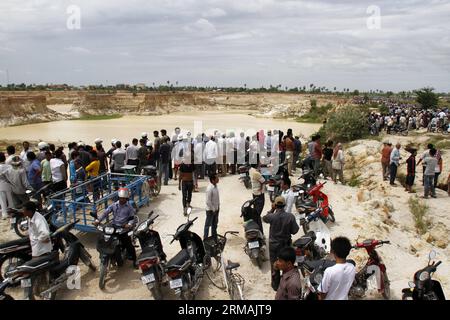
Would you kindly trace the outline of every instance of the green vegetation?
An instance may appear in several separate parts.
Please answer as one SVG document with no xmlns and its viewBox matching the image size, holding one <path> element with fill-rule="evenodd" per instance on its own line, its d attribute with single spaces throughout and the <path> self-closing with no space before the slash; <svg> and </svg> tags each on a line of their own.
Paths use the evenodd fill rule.
<svg viewBox="0 0 450 320">
<path fill-rule="evenodd" d="M 120 118 L 123 116 L 119 114 L 113 114 L 111 115 L 84 115 L 78 118 L 72 119 L 73 120 L 108 120 Z"/>
<path fill-rule="evenodd" d="M 416 101 L 425 109 L 432 109 L 437 108 L 439 100 L 438 95 L 433 92 L 435 88 L 422 88 L 422 89 L 415 91 L 415 92 L 417 96 Z"/>
<path fill-rule="evenodd" d="M 422 235 L 426 233 L 428 228 L 428 222 L 426 221 L 426 217 L 425 217 L 429 209 L 430 208 L 416 197 L 410 197 L 408 201 L 409 207 L 412 214 L 415 222 L 415 226 L 419 234 Z"/>
<path fill-rule="evenodd" d="M 301 122 L 316 123 L 323 123 L 324 120 L 326 120 L 328 112 L 334 107 L 331 103 L 327 103 L 329 104 L 318 107 L 317 106 L 317 100 L 313 99 L 312 98 L 310 102 L 311 104 L 311 108 L 308 113 L 305 114 L 300 117 L 297 118 L 297 121 Z"/>
<path fill-rule="evenodd" d="M 446 139 L 440 135 L 438 136 L 434 136 L 430 137 L 426 143 L 424 144 L 425 146 L 430 143 L 434 145 L 435 147 L 436 148 L 441 151 L 444 149 L 450 149 L 450 139 Z"/>
<path fill-rule="evenodd" d="M 357 174 L 353 171 L 350 179 L 347 184 L 348 185 L 351 187 L 358 187 L 360 186 L 362 182 L 360 178 L 360 174 Z"/>
<path fill-rule="evenodd" d="M 347 106 L 347 107 L 340 109 L 329 116 L 327 121 L 320 129 L 318 133 L 321 135 L 321 140 L 325 141 L 329 140 L 343 142 L 348 142 L 363 138 L 368 135 L 368 128 L 367 124 L 368 108 L 367 106 Z"/>
</svg>

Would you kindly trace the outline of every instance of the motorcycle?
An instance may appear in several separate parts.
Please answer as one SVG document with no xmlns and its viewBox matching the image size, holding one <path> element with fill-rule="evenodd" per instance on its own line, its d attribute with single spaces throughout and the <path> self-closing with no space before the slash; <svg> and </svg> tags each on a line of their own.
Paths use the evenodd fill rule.
<svg viewBox="0 0 450 320">
<path fill-rule="evenodd" d="M 428 263 L 426 267 L 415 272 L 413 280 L 408 283 L 409 287 L 402 290 L 402 300 L 445 300 L 445 296 L 440 282 L 432 279 L 433 272 L 436 272 L 437 268 L 441 263 L 443 261 L 434 262 L 436 261 L 431 262 L 436 258 L 436 253 L 433 249 L 429 254 L 428 259 Z"/>
<path fill-rule="evenodd" d="M 34 192 L 27 190 L 26 193 L 31 201 L 35 202 L 37 206 L 38 211 L 45 217 L 49 224 L 51 217 L 54 212 L 53 205 L 47 204 L 45 200 L 43 202 L 43 196 L 46 200 L 46 193 L 51 184 L 49 184 L 38 190 Z M 23 211 L 12 208 L 11 207 L 8 211 L 10 217 L 10 229 L 15 231 L 15 232 L 19 237 L 24 238 L 28 237 L 28 219 L 23 213 Z"/>
<path fill-rule="evenodd" d="M 155 220 L 159 215 L 153 216 L 153 211 L 148 214 L 148 219 L 144 221 L 138 226 L 134 232 L 135 237 L 139 240 L 142 252 L 137 259 L 142 274 L 141 281 L 149 290 L 152 294 L 155 300 L 161 300 L 163 297 L 161 289 L 163 283 L 165 279 L 165 255 L 163 255 L 159 233 L 151 228 Z"/>
<path fill-rule="evenodd" d="M 155 166 L 147 165 L 149 166 L 144 166 L 141 171 L 141 175 L 145 175 L 149 177 L 147 180 L 149 188 L 150 194 L 153 198 L 154 197 L 158 196 L 161 190 L 161 180 L 157 169 Z"/>
<path fill-rule="evenodd" d="M 306 260 L 313 261 L 323 259 L 329 252 L 329 247 L 326 246 L 330 241 L 328 233 L 328 239 L 322 238 L 323 239 L 318 239 L 315 232 L 311 230 L 303 236 L 298 239 L 293 243 L 296 253 L 296 260 L 297 266 Z"/>
<path fill-rule="evenodd" d="M 8 278 L 12 278 L 14 282 L 20 282 L 21 286 L 24 290 L 24 298 L 32 300 L 37 296 L 43 299 L 50 300 L 54 300 L 58 290 L 66 286 L 70 277 L 77 276 L 77 266 L 80 259 L 91 268 L 94 266 L 89 256 L 83 256 L 83 248 L 79 240 L 70 243 L 61 260 L 58 251 L 53 251 L 48 254 L 35 258 L 17 267 L 6 274 Z M 51 236 L 51 238 L 57 237 L 62 234 L 70 231 L 78 221 L 64 225 L 55 231 Z"/>
<path fill-rule="evenodd" d="M 174 292 L 177 297 L 183 300 L 193 300 L 200 285 L 204 275 L 205 270 L 210 266 L 211 262 L 206 254 L 204 244 L 200 236 L 193 232 L 189 231 L 190 228 L 197 219 L 197 217 L 192 220 L 189 219 L 192 208 L 187 208 L 187 222 L 179 226 L 170 243 L 172 244 L 175 240 L 179 241 L 181 249 L 176 255 L 167 262 L 166 267 L 166 273 L 169 278 L 170 289 Z"/>
<path fill-rule="evenodd" d="M 369 256 L 367 261 L 363 268 L 356 273 L 354 282 L 349 292 L 349 296 L 353 298 L 360 298 L 364 297 L 366 290 L 367 292 L 369 279 L 373 276 L 379 293 L 386 299 L 390 299 L 390 282 L 387 275 L 386 267 L 376 249 L 384 244 L 390 244 L 390 241 L 375 240 L 371 239 L 369 240 L 365 240 L 361 243 L 357 243 L 352 247 L 355 249 L 359 249 L 364 248 Z"/>
<path fill-rule="evenodd" d="M 326 183 L 327 182 L 323 182 L 316 185 L 312 187 L 309 191 L 305 192 L 304 190 L 299 190 L 299 195 L 296 200 L 296 209 L 300 214 L 305 205 L 310 206 L 313 202 L 317 208 L 321 208 L 324 209 L 320 211 L 320 217 L 324 223 L 327 223 L 328 221 L 335 222 L 334 212 L 328 200 L 328 196 L 324 193 L 321 190 Z M 313 201 L 309 201 L 311 196 Z M 307 196 L 304 195 L 306 192 Z"/>
<path fill-rule="evenodd" d="M 239 173 L 240 175 L 239 180 L 245 184 L 243 185 L 247 188 L 245 189 L 250 189 L 251 187 L 251 180 L 249 175 L 249 171 L 251 167 L 249 164 L 245 164 L 245 165 L 239 167 Z"/>
<path fill-rule="evenodd" d="M 32 259 L 32 254 L 31 245 L 28 237 L 26 238 L 22 238 L 4 243 L 0 245 L 0 281 L 4 280 L 6 272 L 10 271 L 19 266 Z M 59 251 L 63 254 L 71 242 L 72 243 L 79 241 L 77 237 L 70 232 L 64 232 L 52 237 L 51 239 L 53 246 L 53 251 Z M 81 257 L 86 264 L 88 264 L 91 257 L 83 245 L 80 242 L 81 250 Z M 51 232 L 55 232 L 59 228 L 51 222 L 49 222 L 49 228 Z M 95 270 L 95 268 L 92 264 L 91 269 Z"/>
<path fill-rule="evenodd" d="M 98 239 L 96 248 L 99 253 L 100 264 L 99 269 L 100 274 L 99 279 L 99 287 L 102 291 L 105 288 L 106 278 L 110 265 L 115 265 L 118 267 L 122 266 L 127 257 L 127 251 L 120 241 L 120 236 L 126 233 L 132 238 L 134 234 L 133 230 L 125 229 L 124 227 L 116 226 L 111 223 L 107 223 L 105 224 L 98 224 L 97 229 L 101 234 Z M 137 218 L 136 216 L 130 218 L 130 221 Z"/>
<path fill-rule="evenodd" d="M 268 178 L 268 182 L 266 188 L 269 194 L 270 201 L 273 203 L 276 197 L 281 195 L 282 191 L 281 188 L 281 184 L 283 180 L 284 176 L 288 176 L 287 168 L 289 163 L 285 162 L 279 166 L 276 174 L 271 176 Z M 271 166 L 273 165 L 268 165 Z"/>
<path fill-rule="evenodd" d="M 321 212 L 324 209 L 320 208 L 315 209 L 312 207 L 308 207 L 308 210 L 311 210 L 311 213 L 306 215 L 306 217 L 300 219 L 300 224 L 304 232 L 305 238 L 299 242 L 299 248 L 302 252 L 306 249 L 311 252 L 314 248 L 317 254 L 313 254 L 313 257 L 318 257 L 322 258 L 330 253 L 331 247 L 331 235 L 330 231 L 323 221 L 320 218 Z M 307 239 L 310 240 L 307 238 L 311 238 L 311 243 L 308 243 Z"/>
<path fill-rule="evenodd" d="M 255 200 L 249 200 L 244 203 L 241 209 L 241 216 L 244 220 L 244 227 L 246 242 L 247 242 L 244 248 L 245 253 L 250 257 L 251 261 L 257 264 L 261 268 L 265 260 L 266 242 L 264 237 L 257 222 L 256 223 L 257 219 L 261 219 L 254 208 L 254 204 Z"/>
</svg>

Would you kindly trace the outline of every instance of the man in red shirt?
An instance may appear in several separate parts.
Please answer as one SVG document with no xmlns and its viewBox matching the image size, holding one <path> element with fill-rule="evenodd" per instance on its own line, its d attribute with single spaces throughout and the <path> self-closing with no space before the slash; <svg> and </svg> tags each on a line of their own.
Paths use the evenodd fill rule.
<svg viewBox="0 0 450 320">
<path fill-rule="evenodd" d="M 414 183 L 416 168 L 416 161 L 415 157 L 417 154 L 417 150 L 415 149 L 408 149 L 408 150 L 411 154 L 409 158 L 407 160 L 407 172 L 405 190 L 406 191 L 410 192 L 408 193 L 413 193 L 412 188 L 412 187 Z"/>
<path fill-rule="evenodd" d="M 390 155 L 392 151 L 392 143 L 388 142 L 384 142 L 383 145 L 384 145 L 382 151 L 381 150 L 382 155 L 381 159 L 382 169 L 382 173 L 383 179 L 384 181 L 388 180 L 389 169 L 388 171 L 390 160 Z"/>
<path fill-rule="evenodd" d="M 316 135 L 313 139 L 316 139 L 314 140 L 313 141 L 313 152 L 312 156 L 314 167 L 314 172 L 316 176 L 318 175 L 320 168 L 320 162 L 322 158 L 322 148 L 320 142 L 320 135 Z"/>
</svg>

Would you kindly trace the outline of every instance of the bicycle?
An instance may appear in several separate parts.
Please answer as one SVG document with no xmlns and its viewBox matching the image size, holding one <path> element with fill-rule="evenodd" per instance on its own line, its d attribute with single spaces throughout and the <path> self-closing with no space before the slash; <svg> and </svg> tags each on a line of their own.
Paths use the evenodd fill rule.
<svg viewBox="0 0 450 320">
<path fill-rule="evenodd" d="M 213 285 L 220 289 L 227 291 L 231 300 L 244 300 L 243 290 L 244 288 L 245 280 L 238 272 L 234 272 L 240 265 L 239 263 L 235 263 L 228 260 L 225 263 L 225 259 L 223 256 L 223 252 L 227 241 L 226 234 L 231 234 L 236 236 L 239 232 L 235 231 L 228 231 L 223 235 L 217 235 L 217 238 L 213 237 L 210 237 L 204 240 L 205 248 L 209 257 L 214 258 L 216 266 L 213 265 L 213 259 L 211 259 L 209 268 L 205 271 L 207 276 Z M 222 277 L 219 276 L 218 272 L 222 266 Z"/>
</svg>

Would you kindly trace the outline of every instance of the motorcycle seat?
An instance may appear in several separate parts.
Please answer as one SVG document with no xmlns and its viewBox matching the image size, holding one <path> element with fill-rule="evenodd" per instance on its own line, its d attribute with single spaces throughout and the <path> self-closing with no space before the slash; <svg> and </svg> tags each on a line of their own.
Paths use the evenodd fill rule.
<svg viewBox="0 0 450 320">
<path fill-rule="evenodd" d="M 255 230 L 259 230 L 259 226 L 255 221 L 251 220 L 250 220 L 246 222 L 244 228 L 246 232 L 248 231 Z"/>
<path fill-rule="evenodd" d="M 294 242 L 294 246 L 301 248 L 306 248 L 308 245 L 316 240 L 316 236 L 314 232 L 315 231 L 309 231 L 307 234 L 298 239 Z"/>
<path fill-rule="evenodd" d="M 181 266 L 187 261 L 191 258 L 190 257 L 188 251 L 185 249 L 184 249 L 179 252 L 172 258 L 168 261 L 167 266 L 167 268 L 177 268 Z"/>
<path fill-rule="evenodd" d="M 333 266 L 337 263 L 335 261 L 326 259 L 324 260 L 307 261 L 303 262 L 307 269 L 311 271 L 316 269 L 320 267 L 324 270 L 329 267 Z"/>
<path fill-rule="evenodd" d="M 226 270 L 231 270 L 236 269 L 241 266 L 240 265 L 239 263 L 235 263 L 229 260 L 228 260 L 226 268 Z"/>
<path fill-rule="evenodd" d="M 140 255 L 138 259 L 138 263 L 139 262 L 153 258 L 154 258 L 158 257 L 158 253 L 156 249 L 153 247 L 145 247 Z"/>
<path fill-rule="evenodd" d="M 52 262 L 57 263 L 59 259 L 59 252 L 57 251 L 52 251 L 52 252 L 36 258 L 34 258 L 31 260 L 26 262 L 22 265 L 16 267 L 17 271 L 32 272 L 38 270 L 42 267 L 46 267 L 48 266 L 48 262 Z"/>
<path fill-rule="evenodd" d="M 22 238 L 11 241 L 4 243 L 0 244 L 0 250 L 12 247 L 19 246 L 30 245 L 30 242 L 28 237 L 24 238 Z"/>
</svg>

